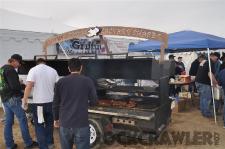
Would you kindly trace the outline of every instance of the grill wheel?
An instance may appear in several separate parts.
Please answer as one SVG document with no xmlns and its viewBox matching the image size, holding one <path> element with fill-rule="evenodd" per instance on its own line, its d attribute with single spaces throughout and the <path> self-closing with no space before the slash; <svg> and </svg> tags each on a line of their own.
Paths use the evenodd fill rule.
<svg viewBox="0 0 225 149">
<path fill-rule="evenodd" d="M 104 141 L 103 142 L 104 134 L 101 122 L 99 120 L 93 119 L 89 119 L 90 135 L 90 145 L 92 149 L 96 149 L 100 148 Z"/>
</svg>

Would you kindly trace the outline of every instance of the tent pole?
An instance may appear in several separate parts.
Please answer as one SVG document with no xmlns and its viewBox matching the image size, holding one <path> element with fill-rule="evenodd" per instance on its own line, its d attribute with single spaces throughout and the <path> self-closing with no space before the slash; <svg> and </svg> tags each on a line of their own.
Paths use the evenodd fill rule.
<svg viewBox="0 0 225 149">
<path fill-rule="evenodd" d="M 62 50 L 66 57 L 66 59 L 69 59 L 69 57 L 66 52 L 65 50 L 59 42 L 59 44 Z"/>
<path fill-rule="evenodd" d="M 213 110 L 214 116 L 215 124 L 217 124 L 217 120 L 215 106 L 214 89 L 213 91 L 213 89 L 212 74 L 211 66 L 210 55 L 210 50 L 211 49 L 207 48 L 208 60 L 209 64 L 210 78 L 211 90 L 213 102 Z"/>
</svg>

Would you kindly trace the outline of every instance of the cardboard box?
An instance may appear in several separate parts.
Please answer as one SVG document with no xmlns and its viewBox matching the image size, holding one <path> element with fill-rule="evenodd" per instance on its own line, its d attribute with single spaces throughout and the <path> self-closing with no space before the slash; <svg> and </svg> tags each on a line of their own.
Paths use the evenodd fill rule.
<svg viewBox="0 0 225 149">
<path fill-rule="evenodd" d="M 179 98 L 186 98 L 191 99 L 192 97 L 190 92 L 179 92 Z"/>
<path fill-rule="evenodd" d="M 191 76 L 187 75 L 180 75 L 179 78 L 180 81 L 183 82 L 187 83 L 191 82 Z"/>
<path fill-rule="evenodd" d="M 192 99 L 193 99 L 193 101 L 194 107 L 195 107 L 199 108 L 200 106 L 200 99 L 198 95 L 194 95 Z"/>
<path fill-rule="evenodd" d="M 190 99 L 184 98 L 180 98 L 177 102 L 176 100 L 175 106 L 172 111 L 174 112 L 178 112 L 176 113 L 181 112 L 185 112 L 190 110 L 192 106 L 192 101 Z"/>
</svg>

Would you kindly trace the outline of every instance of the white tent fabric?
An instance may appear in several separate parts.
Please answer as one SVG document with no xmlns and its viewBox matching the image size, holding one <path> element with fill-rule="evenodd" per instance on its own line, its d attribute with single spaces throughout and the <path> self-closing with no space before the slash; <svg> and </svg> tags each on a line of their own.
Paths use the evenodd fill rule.
<svg viewBox="0 0 225 149">
<path fill-rule="evenodd" d="M 24 31 L 45 32 L 50 33 L 59 33 L 76 29 L 74 28 L 69 26 L 61 23 L 62 22 L 56 22 L 50 19 L 33 17 L 31 16 L 25 15 L 2 9 L 0 9 L 0 15 L 1 13 L 0 20 L 0 29 L 21 30 Z"/>
</svg>

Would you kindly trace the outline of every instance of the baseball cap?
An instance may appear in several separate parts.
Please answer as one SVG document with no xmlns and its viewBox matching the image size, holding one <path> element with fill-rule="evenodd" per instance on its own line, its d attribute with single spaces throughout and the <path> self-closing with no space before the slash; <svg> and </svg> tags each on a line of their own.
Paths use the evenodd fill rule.
<svg viewBox="0 0 225 149">
<path fill-rule="evenodd" d="M 172 58 L 176 57 L 172 54 L 168 56 L 170 57 L 168 58 Z"/>
<path fill-rule="evenodd" d="M 11 57 L 11 59 L 17 60 L 21 65 L 22 62 L 22 56 L 18 54 L 13 54 Z"/>
</svg>

